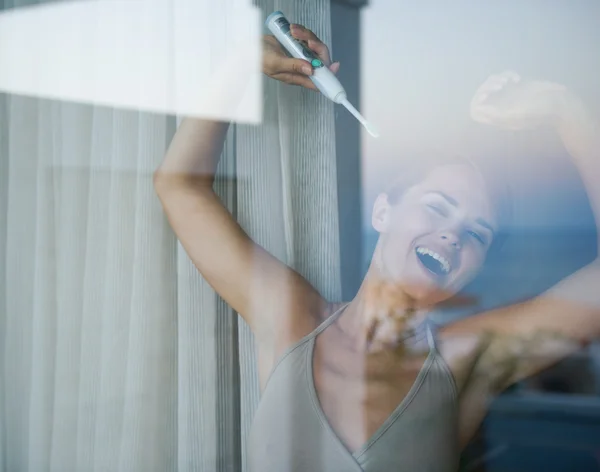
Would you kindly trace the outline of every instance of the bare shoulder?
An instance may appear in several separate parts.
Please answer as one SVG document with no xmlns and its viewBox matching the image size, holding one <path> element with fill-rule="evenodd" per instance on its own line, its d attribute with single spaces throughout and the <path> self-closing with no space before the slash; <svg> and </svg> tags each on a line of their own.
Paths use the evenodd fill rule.
<svg viewBox="0 0 600 472">
<path fill-rule="evenodd" d="M 286 316 L 282 316 L 282 321 L 277 325 L 278 331 L 276 339 L 270 357 L 274 363 L 285 351 L 311 333 L 322 323 L 344 305 L 344 303 L 336 303 L 321 299 L 319 303 L 312 304 L 312 309 L 306 310 L 306 306 L 300 306 L 293 310 Z M 263 347 L 267 349 L 268 345 Z"/>
<path fill-rule="evenodd" d="M 277 335 L 274 343 L 262 343 L 259 341 L 257 346 L 259 375 L 261 381 L 261 385 L 263 385 L 280 358 L 284 355 L 286 351 L 317 329 L 319 325 L 345 305 L 344 303 L 336 303 L 327 301 L 323 298 L 320 303 L 312 305 L 313 309 L 306 309 L 305 305 L 294 307 L 289 314 L 281 313 L 281 322 L 277 324 Z"/>
</svg>

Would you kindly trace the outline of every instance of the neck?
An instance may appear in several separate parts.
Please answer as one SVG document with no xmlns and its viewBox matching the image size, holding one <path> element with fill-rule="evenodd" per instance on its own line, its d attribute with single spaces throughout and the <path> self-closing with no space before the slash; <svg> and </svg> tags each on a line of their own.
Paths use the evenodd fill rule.
<svg viewBox="0 0 600 472">
<path fill-rule="evenodd" d="M 338 324 L 340 329 L 353 343 L 357 349 L 372 353 L 380 351 L 405 351 L 408 341 L 414 333 L 414 328 L 423 321 L 426 315 L 426 311 L 418 309 L 413 299 L 397 284 L 384 277 L 376 270 L 372 268 L 365 278 L 357 295 L 349 304 L 345 310 L 344 316 L 340 317 Z"/>
</svg>

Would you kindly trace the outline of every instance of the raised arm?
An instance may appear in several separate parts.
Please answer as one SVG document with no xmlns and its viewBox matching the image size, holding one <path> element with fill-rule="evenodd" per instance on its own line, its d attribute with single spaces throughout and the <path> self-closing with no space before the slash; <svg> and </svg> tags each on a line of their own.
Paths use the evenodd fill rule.
<svg viewBox="0 0 600 472">
<path fill-rule="evenodd" d="M 597 121 L 586 109 L 581 100 L 561 85 L 548 82 L 534 81 L 522 81 L 515 73 L 506 73 L 491 78 L 482 87 L 474 99 L 472 111 L 474 118 L 479 121 L 506 128 L 519 129 L 547 125 L 556 130 L 579 172 L 592 208 L 597 227 L 600 221 L 600 128 Z M 471 326 L 480 325 L 498 332 L 526 336 L 547 332 L 577 343 L 582 343 L 600 336 L 600 266 L 597 255 L 592 262 L 563 280 L 541 295 L 527 302 L 493 311 L 468 321 Z M 494 102 L 494 93 L 502 94 L 503 87 L 509 87 L 503 98 Z"/>
<path fill-rule="evenodd" d="M 517 73 L 507 72 L 488 79 L 477 92 L 472 103 L 472 115 L 477 121 L 515 130 L 546 125 L 555 130 L 579 172 L 592 209 L 597 227 L 600 223 L 600 125 L 586 108 L 581 100 L 562 85 L 540 81 L 521 81 Z M 493 328 L 499 330 L 517 331 L 522 334 L 528 332 L 551 331 L 581 343 L 600 336 L 600 268 L 598 256 L 592 262 L 560 282 L 537 298 L 525 303 L 503 309 L 493 316 L 476 317 L 478 323 L 489 324 L 494 319 Z"/>
<path fill-rule="evenodd" d="M 464 384 L 461 403 L 461 440 L 464 446 L 475 431 L 485 415 L 487 405 L 493 396 L 512 384 L 537 373 L 578 350 L 586 343 L 600 336 L 600 264 L 597 255 L 594 260 L 537 297 L 521 303 L 496 309 L 476 316 L 466 318 L 444 330 L 444 336 L 450 338 L 463 336 L 479 338 L 483 344 Z M 545 125 L 553 128 L 562 140 L 581 176 L 592 208 L 597 227 L 600 221 L 600 129 L 597 122 L 585 108 L 582 101 L 561 85 L 548 82 L 534 81 L 523 81 L 512 71 L 490 77 L 478 90 L 471 105 L 471 114 L 476 121 L 515 130 Z"/>
<path fill-rule="evenodd" d="M 271 347 L 273 340 L 282 337 L 282 331 L 289 330 L 292 323 L 322 312 L 327 305 L 318 292 L 302 277 L 252 241 L 232 216 L 213 190 L 215 172 L 230 124 L 216 121 L 188 118 L 182 122 L 171 143 L 163 162 L 154 175 L 154 185 L 170 224 L 189 256 L 204 278 L 225 301 L 247 321 L 261 345 Z M 286 57 L 272 37 L 264 37 L 263 69 L 266 74 L 279 80 L 311 88 L 312 84 L 307 76 L 311 71 L 308 62 Z M 221 91 L 214 90 L 216 97 Z M 303 71 L 308 66 L 308 74 Z M 235 71 L 240 75 L 245 71 Z"/>
</svg>

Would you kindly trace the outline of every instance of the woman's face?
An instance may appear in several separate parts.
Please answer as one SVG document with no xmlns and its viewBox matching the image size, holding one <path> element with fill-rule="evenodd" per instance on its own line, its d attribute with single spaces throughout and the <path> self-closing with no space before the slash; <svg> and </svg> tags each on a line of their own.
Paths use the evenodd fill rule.
<svg viewBox="0 0 600 472">
<path fill-rule="evenodd" d="M 387 278 L 400 285 L 411 297 L 428 304 L 438 303 L 457 293 L 476 276 L 483 264 L 497 227 L 496 217 L 483 179 L 479 172 L 468 165 L 452 164 L 435 168 L 423 181 L 407 190 L 398 202 L 390 205 L 386 195 L 380 195 L 375 204 L 372 221 L 374 228 L 381 234 L 376 256 L 379 271 Z"/>
</svg>

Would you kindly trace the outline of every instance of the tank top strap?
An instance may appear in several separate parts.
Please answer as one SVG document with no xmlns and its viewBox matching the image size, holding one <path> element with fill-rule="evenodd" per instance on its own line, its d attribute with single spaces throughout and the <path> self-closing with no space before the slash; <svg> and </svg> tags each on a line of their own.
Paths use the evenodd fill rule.
<svg viewBox="0 0 600 472">
<path fill-rule="evenodd" d="M 435 327 L 434 327 L 432 322 L 428 320 L 426 323 L 426 328 L 425 326 L 428 344 L 430 351 L 437 351 L 437 346 L 435 332 Z"/>
<path fill-rule="evenodd" d="M 312 331 L 307 337 L 314 338 L 319 334 L 336 321 L 336 320 L 343 312 L 349 303 L 347 302 L 341 305 L 334 313 L 329 316 L 318 325 L 317 328 Z"/>
<path fill-rule="evenodd" d="M 446 375 L 451 386 L 454 398 L 458 398 L 458 393 L 459 391 L 452 370 L 438 349 L 438 339 L 437 334 L 438 326 L 430 320 L 427 320 L 427 327 L 426 325 L 427 336 L 430 352 L 437 361 L 443 371 Z"/>
<path fill-rule="evenodd" d="M 344 303 L 332 314 L 326 318 L 314 329 L 299 340 L 287 348 L 283 352 L 276 361 L 267 378 L 265 384 L 265 390 L 276 370 L 278 370 L 285 360 L 296 351 L 302 347 L 308 345 L 313 342 L 317 335 L 327 328 L 330 325 L 339 317 L 349 303 Z"/>
</svg>

